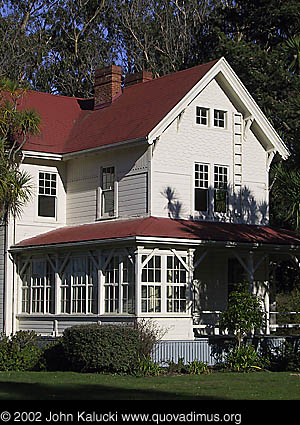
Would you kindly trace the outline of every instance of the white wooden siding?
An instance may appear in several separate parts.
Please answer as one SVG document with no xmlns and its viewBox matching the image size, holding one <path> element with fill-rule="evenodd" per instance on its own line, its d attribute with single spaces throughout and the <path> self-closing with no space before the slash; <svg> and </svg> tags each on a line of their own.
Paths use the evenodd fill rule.
<svg viewBox="0 0 300 425">
<path fill-rule="evenodd" d="M 147 181 L 148 173 L 142 173 L 140 174 L 135 174 L 126 176 L 122 178 L 118 186 L 118 212 L 120 217 L 133 216 L 142 216 L 147 213 L 148 193 L 148 185 Z"/>
<path fill-rule="evenodd" d="M 23 209 L 22 216 L 16 220 L 16 230 L 14 243 L 18 243 L 20 241 L 57 228 L 66 225 L 66 175 L 65 164 L 57 161 L 52 161 L 32 160 L 22 164 L 22 169 L 32 176 L 32 198 Z M 49 217 L 38 217 L 38 183 L 39 171 L 50 172 L 57 173 L 57 192 L 56 209 L 57 213 L 55 218 Z"/>
<path fill-rule="evenodd" d="M 115 168 L 118 191 L 118 217 L 123 218 L 145 215 L 147 213 L 148 195 L 148 155 L 147 146 L 140 145 L 134 148 L 120 149 L 95 155 L 88 157 L 75 159 L 68 161 L 67 206 L 67 225 L 90 223 L 95 221 L 97 217 L 97 194 L 100 181 L 100 171 L 101 167 L 114 166 Z"/>
<path fill-rule="evenodd" d="M 168 189 L 174 195 L 175 203 L 180 211 L 179 217 L 188 219 L 192 217 L 201 218 L 200 214 L 194 212 L 194 162 L 209 164 L 211 178 L 210 185 L 213 186 L 213 165 L 227 166 L 229 171 L 229 187 L 232 192 L 234 188 L 234 178 L 238 171 L 242 173 L 242 187 L 249 187 L 253 199 L 259 204 L 266 203 L 268 199 L 267 194 L 268 176 L 266 168 L 266 153 L 263 148 L 250 129 L 246 138 L 242 140 L 243 167 L 237 171 L 234 166 L 235 138 L 234 123 L 233 118 L 239 112 L 231 102 L 216 81 L 212 80 L 206 87 L 191 103 L 181 115 L 166 130 L 155 144 L 152 165 L 152 208 L 151 215 L 164 217 L 171 216 L 168 201 L 162 194 Z M 196 106 L 210 109 L 210 126 L 199 125 L 195 123 Z M 227 111 L 227 123 L 226 128 L 218 128 L 213 126 L 213 117 L 214 109 Z M 236 220 L 240 222 L 245 217 L 236 217 L 230 208 L 227 217 L 228 221 Z M 267 224 L 261 220 L 259 213 L 255 224 Z M 216 214 L 215 219 L 221 219 Z"/>
</svg>

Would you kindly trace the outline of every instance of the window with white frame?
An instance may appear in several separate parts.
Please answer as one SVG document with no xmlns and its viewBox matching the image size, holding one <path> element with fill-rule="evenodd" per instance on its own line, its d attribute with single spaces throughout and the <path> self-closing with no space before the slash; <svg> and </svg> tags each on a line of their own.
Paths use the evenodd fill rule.
<svg viewBox="0 0 300 425">
<path fill-rule="evenodd" d="M 214 211 L 220 213 L 224 213 L 227 211 L 228 197 L 228 167 L 224 166 L 215 165 L 214 168 Z"/>
<path fill-rule="evenodd" d="M 61 313 L 96 313 L 97 309 L 96 305 L 97 293 L 97 273 L 91 258 L 84 256 L 79 256 L 77 257 L 71 257 L 66 266 L 62 275 L 61 286 Z"/>
<path fill-rule="evenodd" d="M 135 283 L 134 285 L 135 280 L 134 267 L 133 258 L 126 256 L 124 256 L 122 266 L 123 270 L 122 271 L 122 313 L 133 314 L 135 313 Z"/>
<path fill-rule="evenodd" d="M 57 174 L 52 172 L 39 172 L 38 199 L 38 216 L 45 217 L 51 217 L 55 218 L 56 216 L 57 182 Z"/>
<path fill-rule="evenodd" d="M 114 255 L 111 258 L 105 268 L 104 273 L 104 313 L 125 314 L 135 314 L 135 285 L 134 264 L 133 260 L 130 256 Z M 109 258 L 105 257 L 105 264 Z"/>
<path fill-rule="evenodd" d="M 182 313 L 186 312 L 186 293 L 187 275 L 187 271 L 182 262 L 175 256 L 167 256 L 167 288 L 166 286 L 167 295 L 166 299 L 167 305 L 167 312 L 178 312 Z M 181 257 L 184 263 L 186 261 L 186 257 Z"/>
<path fill-rule="evenodd" d="M 197 106 L 196 107 L 196 124 L 199 124 L 207 126 L 209 125 L 209 110 L 210 109 Z"/>
<path fill-rule="evenodd" d="M 162 292 L 161 283 L 161 257 L 157 255 L 153 255 L 145 265 L 142 271 L 141 301 L 141 308 L 142 312 L 161 312 L 161 290 Z M 142 263 L 147 259 L 147 255 L 142 255 Z"/>
<path fill-rule="evenodd" d="M 195 211 L 200 211 L 204 212 L 208 211 L 209 188 L 209 165 L 207 164 L 195 163 L 195 192 L 194 196 L 195 202 Z"/>
<path fill-rule="evenodd" d="M 119 304 L 119 256 L 113 256 L 110 260 L 105 270 L 104 275 L 105 280 L 104 285 L 104 309 L 105 313 L 120 313 Z"/>
<path fill-rule="evenodd" d="M 54 314 L 54 291 L 55 277 L 54 272 L 50 264 L 45 259 L 32 259 L 29 263 L 24 273 L 21 277 L 21 313 L 27 313 Z"/>
<path fill-rule="evenodd" d="M 215 108 L 214 113 L 214 126 L 217 127 L 222 128 L 226 128 L 226 115 L 227 117 L 226 111 L 220 110 L 216 110 Z"/>
<path fill-rule="evenodd" d="M 115 167 L 111 166 L 112 167 L 103 167 L 101 173 L 101 217 L 111 217 L 115 216 Z"/>
</svg>

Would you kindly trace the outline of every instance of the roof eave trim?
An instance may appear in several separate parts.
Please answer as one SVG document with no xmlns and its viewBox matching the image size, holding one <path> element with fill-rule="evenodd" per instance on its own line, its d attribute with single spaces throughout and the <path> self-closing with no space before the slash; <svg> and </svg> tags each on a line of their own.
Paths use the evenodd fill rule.
<svg viewBox="0 0 300 425">
<path fill-rule="evenodd" d="M 93 148 L 81 150 L 63 154 L 63 160 L 68 160 L 81 155 L 85 155 L 92 154 L 103 151 L 121 147 L 129 145 L 134 145 L 138 143 L 144 142 L 148 142 L 148 138 L 146 137 L 141 137 L 139 138 L 131 139 L 115 143 L 111 143 L 106 145 L 100 146 Z"/>
<path fill-rule="evenodd" d="M 288 244 L 274 244 L 258 242 L 223 241 L 181 238 L 163 237 L 137 236 L 128 236 L 126 237 L 103 239 L 99 239 L 76 242 L 71 242 L 47 244 L 42 245 L 18 246 L 12 246 L 9 250 L 11 254 L 29 251 L 37 251 L 46 249 L 50 250 L 57 249 L 80 247 L 99 245 L 108 245 L 118 243 L 123 244 L 129 242 L 139 244 L 161 244 L 178 245 L 201 246 L 210 248 L 212 247 L 233 248 L 240 247 L 238 248 L 257 249 L 262 248 L 266 250 L 270 250 L 274 253 L 279 252 L 283 252 L 300 251 L 300 245 Z"/>
<path fill-rule="evenodd" d="M 37 159 L 52 160 L 60 161 L 63 159 L 63 155 L 62 154 L 58 154 L 42 152 L 37 151 L 23 150 L 22 152 L 25 158 Z"/>
<path fill-rule="evenodd" d="M 250 112 L 259 126 L 266 135 L 274 147 L 277 152 L 281 155 L 283 159 L 287 159 L 290 155 L 290 153 L 288 149 L 272 125 L 262 111 L 243 83 L 235 72 L 226 60 L 226 59 L 222 57 L 220 65 L 220 70 L 230 83 L 231 87 L 233 87 L 238 94 L 242 102 Z"/>
<path fill-rule="evenodd" d="M 163 132 L 178 116 L 187 106 L 191 101 L 193 99 L 197 96 L 198 92 L 204 88 L 214 77 L 216 74 L 215 70 L 219 63 L 221 59 L 213 65 L 210 69 L 200 80 L 178 103 L 157 125 L 149 134 L 148 137 L 149 144 L 152 144 Z"/>
<path fill-rule="evenodd" d="M 134 242 L 136 238 L 135 236 L 131 236 L 127 237 L 121 238 L 99 239 L 84 241 L 70 242 L 64 242 L 48 244 L 37 245 L 19 246 L 17 245 L 10 247 L 9 252 L 13 254 L 22 252 L 31 251 L 35 251 L 47 249 L 49 250 L 67 248 L 76 247 L 92 246 L 90 245 L 108 244 L 122 242 Z"/>
<path fill-rule="evenodd" d="M 214 78 L 221 72 L 224 77 L 225 77 L 237 94 L 247 110 L 248 110 L 271 143 L 284 160 L 291 156 L 289 151 L 282 140 L 266 117 L 261 110 L 245 86 L 228 63 L 224 57 L 221 57 L 201 79 L 181 100 L 158 124 L 148 135 L 149 144 L 152 144 L 192 101 L 210 82 Z"/>
</svg>

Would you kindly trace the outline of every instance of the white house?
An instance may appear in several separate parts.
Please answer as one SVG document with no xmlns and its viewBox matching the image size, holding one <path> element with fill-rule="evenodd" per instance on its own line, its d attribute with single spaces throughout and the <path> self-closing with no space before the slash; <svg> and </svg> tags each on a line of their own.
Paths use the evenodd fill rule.
<svg viewBox="0 0 300 425">
<path fill-rule="evenodd" d="M 35 108 L 42 117 L 41 134 L 26 142 L 22 167 L 33 176 L 34 194 L 21 219 L 11 220 L 7 229 L 2 226 L 0 236 L 0 311 L 3 329 L 7 334 L 20 330 L 34 330 L 42 335 L 60 335 L 66 327 L 82 323 L 124 323 L 140 318 L 152 318 L 168 331 L 164 339 L 191 340 L 197 336 L 217 332 L 218 313 L 226 308 L 229 293 L 233 284 L 247 279 L 251 290 L 263 296 L 267 314 L 269 310 L 269 278 L 268 265 L 271 258 L 279 255 L 296 256 L 300 251 L 300 238 L 291 232 L 273 229 L 268 226 L 269 169 L 274 156 L 286 159 L 289 153 L 283 142 L 225 59 L 222 59 L 152 80 L 151 74 L 144 72 L 127 76 L 122 89 L 120 67 L 110 66 L 95 72 L 95 98 L 87 100 L 28 91 L 20 106 Z"/>
</svg>

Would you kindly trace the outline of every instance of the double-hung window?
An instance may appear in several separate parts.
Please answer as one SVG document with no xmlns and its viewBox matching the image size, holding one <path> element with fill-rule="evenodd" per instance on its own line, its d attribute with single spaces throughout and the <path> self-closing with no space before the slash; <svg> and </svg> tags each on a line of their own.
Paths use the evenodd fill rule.
<svg viewBox="0 0 300 425">
<path fill-rule="evenodd" d="M 38 204 L 38 216 L 45 217 L 51 217 L 56 218 L 56 209 L 57 187 L 57 174 L 50 172 L 39 172 L 39 181 Z"/>
<path fill-rule="evenodd" d="M 142 312 L 161 312 L 161 256 L 154 255 L 148 262 L 144 267 L 142 271 L 142 275 L 141 298 Z M 147 256 L 143 254 L 142 258 L 142 262 L 146 261 Z"/>
<path fill-rule="evenodd" d="M 119 256 L 113 256 L 109 262 L 106 269 L 104 273 L 105 280 L 104 287 L 104 309 L 105 313 L 120 313 L 119 304 L 119 263 L 120 261 Z"/>
<path fill-rule="evenodd" d="M 103 167 L 101 175 L 101 217 L 111 217 L 115 216 L 115 167 Z"/>
<path fill-rule="evenodd" d="M 123 257 L 122 270 L 123 279 L 122 282 L 122 313 L 133 314 L 135 311 L 135 288 L 134 281 L 135 283 L 134 265 L 132 261 L 129 257 Z"/>
<path fill-rule="evenodd" d="M 228 196 L 228 167 L 216 165 L 214 167 L 214 211 L 219 213 L 223 213 L 227 212 Z"/>
<path fill-rule="evenodd" d="M 195 211 L 199 211 L 204 212 L 208 211 L 209 188 L 209 165 L 205 164 L 195 163 L 195 195 L 194 193 L 195 200 Z"/>
<path fill-rule="evenodd" d="M 187 272 L 185 268 L 178 258 L 174 256 L 167 256 L 167 288 L 166 286 L 167 294 L 167 312 L 178 312 L 182 313 L 186 312 L 186 290 L 187 276 Z M 186 257 L 182 257 L 183 261 L 186 261 Z"/>
</svg>

